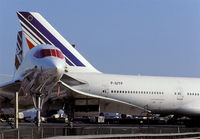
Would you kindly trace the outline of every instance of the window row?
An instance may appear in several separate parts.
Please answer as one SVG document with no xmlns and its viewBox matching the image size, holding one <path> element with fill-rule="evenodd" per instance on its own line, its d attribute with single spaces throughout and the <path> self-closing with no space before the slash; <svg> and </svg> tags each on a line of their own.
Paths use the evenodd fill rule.
<svg viewBox="0 0 200 139">
<path fill-rule="evenodd" d="M 195 96 L 199 96 L 199 93 L 187 93 L 187 95 L 190 95 L 191 97 L 191 95 Z"/>
<path fill-rule="evenodd" d="M 111 90 L 111 93 L 122 93 L 135 94 L 164 94 L 164 92 L 160 92 L 148 91 L 129 91 L 115 90 Z"/>
<path fill-rule="evenodd" d="M 133 94 L 158 94 L 162 95 L 165 93 L 163 92 L 146 91 L 130 91 L 116 90 L 111 90 L 111 93 L 118 93 Z M 188 91 L 187 95 L 200 96 L 200 93 L 189 93 Z M 175 92 L 174 95 L 181 95 L 181 93 L 179 92 Z M 108 93 L 110 91 L 106 90 L 101 91 L 104 93 Z"/>
<path fill-rule="evenodd" d="M 200 94 L 198 93 L 189 93 L 188 91 L 187 95 L 192 96 L 192 95 L 195 96 L 199 96 Z M 181 95 L 181 93 L 179 92 L 175 92 L 174 95 Z"/>
</svg>

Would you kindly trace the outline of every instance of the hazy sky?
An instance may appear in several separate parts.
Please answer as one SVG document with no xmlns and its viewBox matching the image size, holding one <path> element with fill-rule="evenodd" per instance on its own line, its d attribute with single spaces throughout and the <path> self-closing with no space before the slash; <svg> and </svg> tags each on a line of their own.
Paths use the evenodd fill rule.
<svg viewBox="0 0 200 139">
<path fill-rule="evenodd" d="M 57 1 L 49 0 L 0 0 L 0 74 L 13 74 L 14 64 L 14 58 L 16 46 L 16 37 L 17 31 L 21 30 L 16 13 L 17 10 L 22 11 L 34 11 L 38 12 L 45 18 L 71 43 L 76 44 L 76 49 L 93 65 L 99 70 L 106 73 L 128 74 L 135 75 L 139 74 L 143 75 L 171 76 L 200 77 L 200 0 L 98 0 L 61 0 Z"/>
</svg>

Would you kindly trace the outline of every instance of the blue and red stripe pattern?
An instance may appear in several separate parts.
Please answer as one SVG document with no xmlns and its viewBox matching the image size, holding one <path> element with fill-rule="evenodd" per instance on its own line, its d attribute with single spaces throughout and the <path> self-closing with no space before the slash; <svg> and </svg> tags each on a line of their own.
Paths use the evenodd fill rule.
<svg viewBox="0 0 200 139">
<path fill-rule="evenodd" d="M 85 66 L 81 61 L 70 52 L 63 44 L 42 25 L 31 13 L 27 12 L 17 12 L 18 17 L 22 23 L 23 22 L 27 27 L 29 27 L 25 29 L 30 32 L 30 30 L 36 34 L 37 35 L 33 37 L 37 40 L 38 40 L 37 36 L 38 37 L 46 44 L 52 44 L 61 50 L 62 52 L 67 58 L 64 59 L 66 59 L 66 63 L 68 63 L 68 65 L 72 66 L 76 65 L 77 66 Z M 26 19 L 28 20 L 25 20 Z"/>
<path fill-rule="evenodd" d="M 15 68 L 18 69 L 23 59 L 23 55 L 22 57 L 23 53 L 23 47 L 22 49 L 23 42 L 22 35 L 22 31 L 19 31 L 17 35 L 17 41 L 16 46 L 17 44 L 15 59 Z"/>
</svg>

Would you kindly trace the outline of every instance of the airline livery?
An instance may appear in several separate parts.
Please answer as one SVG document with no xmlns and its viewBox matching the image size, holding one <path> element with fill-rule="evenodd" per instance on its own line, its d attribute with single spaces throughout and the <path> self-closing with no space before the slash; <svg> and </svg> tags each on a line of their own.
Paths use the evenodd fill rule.
<svg viewBox="0 0 200 139">
<path fill-rule="evenodd" d="M 17 12 L 17 13 L 23 32 L 19 32 L 17 40 L 17 51 L 15 57 L 15 66 L 16 70 L 13 78 L 10 82 L 0 85 L 1 91 L 8 92 L 12 92 L 19 91 L 20 94 L 25 97 L 31 97 L 34 103 L 34 106 L 40 110 L 44 102 L 48 100 L 53 92 L 57 92 L 58 98 L 61 92 L 76 99 L 77 98 L 95 98 L 99 100 L 99 103 L 103 103 L 103 107 L 104 111 L 132 114 L 139 109 L 146 109 L 148 112 L 164 114 L 174 114 L 192 116 L 200 116 L 200 105 L 199 101 L 200 97 L 200 79 L 196 78 L 159 77 L 147 76 L 134 76 L 122 75 L 106 74 L 102 73 L 96 69 L 63 37 L 38 13 L 34 12 Z M 27 45 L 23 45 L 23 35 Z"/>
</svg>

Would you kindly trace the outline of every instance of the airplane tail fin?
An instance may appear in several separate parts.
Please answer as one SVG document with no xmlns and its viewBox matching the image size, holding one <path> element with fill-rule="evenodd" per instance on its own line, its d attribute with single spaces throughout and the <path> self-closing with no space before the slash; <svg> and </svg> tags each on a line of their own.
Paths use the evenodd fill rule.
<svg viewBox="0 0 200 139">
<path fill-rule="evenodd" d="M 22 62 L 23 58 L 23 36 L 22 31 L 19 31 L 17 34 L 17 41 L 16 45 L 17 45 L 16 49 L 15 60 L 15 70 L 17 70 Z"/>
<path fill-rule="evenodd" d="M 17 14 L 22 27 L 23 32 L 25 36 L 25 37 L 30 50 L 31 49 L 36 46 L 42 44 L 49 44 L 54 46 L 60 49 L 65 56 L 65 60 L 67 65 L 67 71 L 70 72 L 100 72 L 94 68 L 75 48 L 64 38 L 38 13 L 34 12 L 19 12 L 18 10 Z"/>
</svg>

